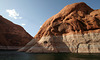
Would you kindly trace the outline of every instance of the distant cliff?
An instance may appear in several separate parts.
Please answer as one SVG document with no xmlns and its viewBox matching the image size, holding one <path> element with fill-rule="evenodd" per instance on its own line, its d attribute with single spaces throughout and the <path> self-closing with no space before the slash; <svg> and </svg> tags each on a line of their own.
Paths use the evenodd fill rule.
<svg viewBox="0 0 100 60">
<path fill-rule="evenodd" d="M 69 5 L 65 6 L 61 11 L 47 20 L 42 26 L 39 31 L 35 36 L 33 40 L 29 42 L 26 46 L 20 49 L 19 51 L 23 51 L 37 53 L 49 53 L 53 52 L 57 53 L 58 52 L 64 52 L 81 53 L 100 53 L 100 9 L 96 10 L 94 10 L 88 6 L 88 5 L 83 2 L 78 2 L 80 3 L 76 3 Z"/>
<path fill-rule="evenodd" d="M 22 27 L 13 23 L 6 19 L 1 16 L 0 17 L 0 51 L 1 49 L 6 50 L 15 50 L 20 48 L 30 41 L 31 41 L 32 37 L 32 36 L 27 33 Z"/>
</svg>

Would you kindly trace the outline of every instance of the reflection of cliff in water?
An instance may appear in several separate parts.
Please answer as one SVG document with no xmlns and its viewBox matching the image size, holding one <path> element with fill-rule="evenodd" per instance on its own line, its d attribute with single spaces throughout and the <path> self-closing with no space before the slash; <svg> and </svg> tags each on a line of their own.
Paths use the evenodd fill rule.
<svg viewBox="0 0 100 60">
<path fill-rule="evenodd" d="M 95 59 L 96 60 L 100 59 L 99 55 L 100 57 L 100 54 L 79 54 L 67 53 L 69 54 L 63 53 L 56 53 L 58 54 L 54 53 L 56 54 L 36 54 L 35 58 L 37 59 L 35 60 L 90 60 L 88 59 L 93 60 Z"/>
<path fill-rule="evenodd" d="M 100 58 L 100 54 L 80 54 L 66 53 L 59 53 L 45 54 L 32 54 L 34 53 L 31 54 L 22 52 L 10 51 L 0 51 L 0 60 L 99 60 Z"/>
</svg>

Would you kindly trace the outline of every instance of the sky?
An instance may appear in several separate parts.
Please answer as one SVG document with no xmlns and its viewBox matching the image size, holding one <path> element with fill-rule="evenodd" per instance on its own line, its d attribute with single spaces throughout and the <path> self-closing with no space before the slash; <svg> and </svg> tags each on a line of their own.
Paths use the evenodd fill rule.
<svg viewBox="0 0 100 60">
<path fill-rule="evenodd" d="M 0 15 L 2 15 L 2 16 L 16 24 L 20 25 L 30 34 L 34 37 L 37 33 L 44 22 L 51 17 L 56 14 L 67 5 L 70 4 L 78 2 L 84 2 L 92 8 L 95 9 L 100 9 L 100 0 L 0 0 Z"/>
</svg>

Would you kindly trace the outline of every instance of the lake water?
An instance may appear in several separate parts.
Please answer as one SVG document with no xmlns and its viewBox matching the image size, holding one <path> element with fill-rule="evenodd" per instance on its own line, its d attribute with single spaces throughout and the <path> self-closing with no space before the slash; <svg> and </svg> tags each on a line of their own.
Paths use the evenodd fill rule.
<svg viewBox="0 0 100 60">
<path fill-rule="evenodd" d="M 80 54 L 66 53 L 58 53 L 44 54 L 35 54 L 31 53 L 31 54 L 23 52 L 9 51 L 0 51 L 0 60 L 100 60 L 100 54 Z"/>
</svg>

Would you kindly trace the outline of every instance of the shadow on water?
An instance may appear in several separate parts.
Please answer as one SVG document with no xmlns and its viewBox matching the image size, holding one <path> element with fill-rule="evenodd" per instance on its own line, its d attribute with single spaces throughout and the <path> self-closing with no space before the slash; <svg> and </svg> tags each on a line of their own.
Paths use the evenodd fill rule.
<svg viewBox="0 0 100 60">
<path fill-rule="evenodd" d="M 38 54 L 40 53 L 36 54 L 30 53 L 32 54 L 22 52 L 10 51 L 0 51 L 0 60 L 100 60 L 100 54 L 80 54 L 66 53 L 58 53 L 44 54 Z"/>
</svg>

